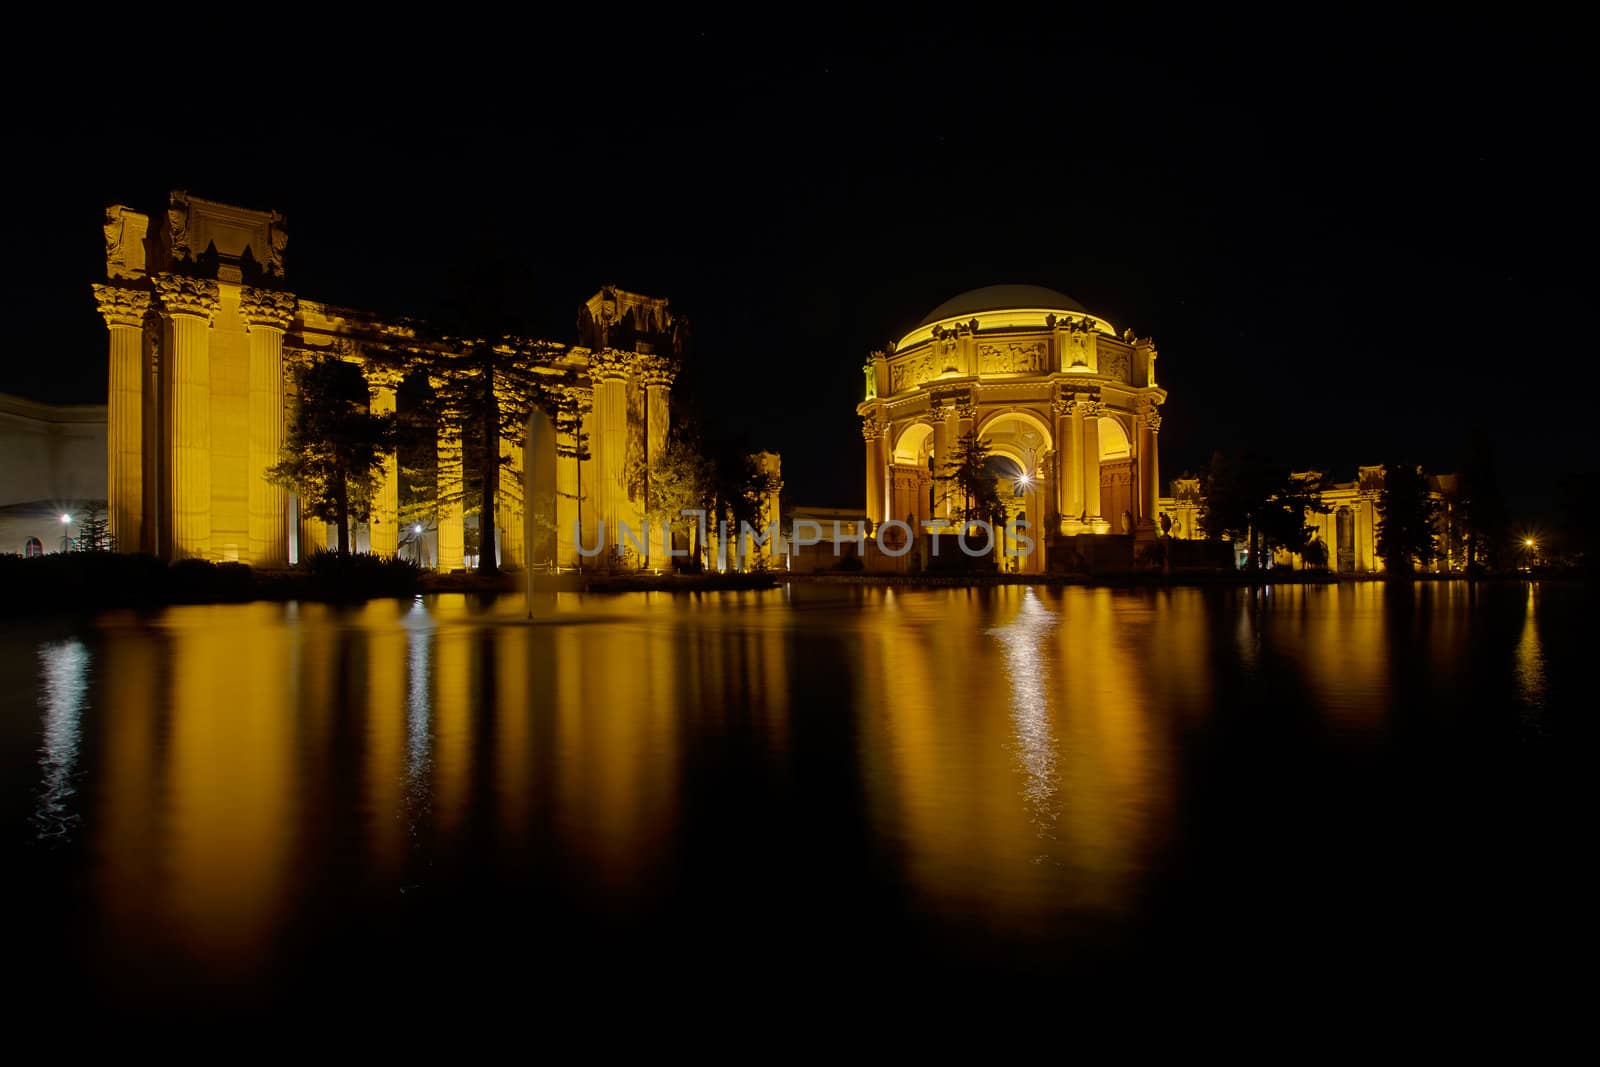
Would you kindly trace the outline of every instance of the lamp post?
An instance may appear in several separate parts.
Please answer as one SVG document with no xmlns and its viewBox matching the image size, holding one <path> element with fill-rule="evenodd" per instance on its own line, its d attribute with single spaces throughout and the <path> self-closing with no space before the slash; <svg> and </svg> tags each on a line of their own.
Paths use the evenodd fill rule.
<svg viewBox="0 0 1600 1067">
<path fill-rule="evenodd" d="M 72 516 L 67 513 L 63 513 L 60 517 L 60 521 L 62 525 L 62 546 L 61 550 L 64 554 L 69 551 L 70 535 L 70 529 L 72 520 Z"/>
<path fill-rule="evenodd" d="M 1523 546 L 1525 551 L 1526 565 L 1530 571 L 1535 562 L 1537 545 L 1536 539 L 1530 536 L 1523 539 Z"/>
</svg>

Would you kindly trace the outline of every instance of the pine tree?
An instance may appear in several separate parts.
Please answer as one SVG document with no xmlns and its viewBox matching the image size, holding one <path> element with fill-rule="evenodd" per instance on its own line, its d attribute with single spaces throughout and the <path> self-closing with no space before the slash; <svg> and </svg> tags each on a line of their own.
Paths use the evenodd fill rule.
<svg viewBox="0 0 1600 1067">
<path fill-rule="evenodd" d="M 78 524 L 79 533 L 72 543 L 72 550 L 79 552 L 115 552 L 115 542 L 110 531 L 109 519 L 102 507 L 97 504 L 91 504 L 86 507 L 83 517 Z"/>
<path fill-rule="evenodd" d="M 269 479 L 296 492 L 317 518 L 336 524 L 339 556 L 349 557 L 351 524 L 367 516 L 376 479 L 395 440 L 395 416 L 369 413 L 367 385 L 357 365 L 333 357 L 319 356 L 297 368 L 298 401 L 292 413 L 280 461 L 268 471 Z"/>
<path fill-rule="evenodd" d="M 960 438 L 937 479 L 944 487 L 944 500 L 960 506 L 951 508 L 961 522 L 993 521 L 1004 513 L 1004 505 L 1000 495 L 997 478 L 988 465 L 990 454 L 988 447 L 973 431 Z"/>
<path fill-rule="evenodd" d="M 1431 495 L 1426 477 L 1419 465 L 1391 462 L 1384 467 L 1384 482 L 1377 501 L 1378 521 L 1376 533 L 1377 549 L 1389 574 L 1410 575 L 1416 564 L 1429 565 L 1438 557 L 1437 528 L 1440 505 Z"/>
</svg>

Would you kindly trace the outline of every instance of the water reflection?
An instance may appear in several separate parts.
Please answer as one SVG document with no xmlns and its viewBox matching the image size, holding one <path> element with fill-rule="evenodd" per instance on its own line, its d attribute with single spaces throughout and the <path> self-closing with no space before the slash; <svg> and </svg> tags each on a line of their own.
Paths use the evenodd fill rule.
<svg viewBox="0 0 1600 1067">
<path fill-rule="evenodd" d="M 87 689 L 90 657 L 87 648 L 76 638 L 44 645 L 38 652 L 42 685 L 43 737 L 38 758 L 42 781 L 33 820 L 39 838 L 64 839 L 78 823 L 79 815 L 71 809 L 70 802 L 76 791 L 76 775 L 82 731 L 82 717 Z"/>
<path fill-rule="evenodd" d="M 1005 673 L 1011 696 L 1011 709 L 1017 756 L 1024 775 L 1023 794 L 1039 837 L 1052 837 L 1059 811 L 1057 801 L 1059 783 L 1056 765 L 1056 742 L 1052 731 L 1049 699 L 1051 687 L 1045 656 L 1047 640 L 1056 625 L 1056 616 L 1044 607 L 1033 590 L 1026 587 L 1018 614 L 1007 624 L 987 631 L 999 640 L 1005 651 Z"/>
<path fill-rule="evenodd" d="M 1531 725 L 1538 724 L 1545 709 L 1546 695 L 1545 659 L 1540 639 L 1537 617 L 1537 583 L 1528 582 L 1523 621 L 1515 655 L 1515 675 L 1518 692 L 1525 710 L 1524 723 Z"/>
<path fill-rule="evenodd" d="M 1549 670 L 1562 633 L 1540 591 L 1502 589 L 1487 607 L 1449 585 L 1395 594 L 1374 583 L 1251 593 L 1211 590 L 794 588 L 720 597 L 558 595 L 530 622 L 520 604 L 444 596 L 357 608 L 264 605 L 176 608 L 152 618 L 101 618 L 90 637 L 0 644 L 0 666 L 38 688 L 20 769 L 2 783 L 34 833 L 83 843 L 80 882 L 95 905 L 87 939 L 129 968 L 129 983 L 192 966 L 204 981 L 245 983 L 299 958 L 311 970 L 323 945 L 354 924 L 371 923 L 382 940 L 409 943 L 408 921 L 427 907 L 510 920 L 528 917 L 493 898 L 539 897 L 547 926 L 581 914 L 641 925 L 666 901 L 713 901 L 701 919 L 787 922 L 829 899 L 853 915 L 873 900 L 936 931 L 1018 949 L 1128 920 L 1171 865 L 1260 820 L 1304 777 L 1292 761 L 1309 753 L 1328 795 L 1359 794 L 1367 780 L 1343 773 L 1323 734 L 1375 746 L 1430 725 L 1413 707 L 1447 718 L 1484 686 L 1541 713 L 1550 699 Z"/>
</svg>

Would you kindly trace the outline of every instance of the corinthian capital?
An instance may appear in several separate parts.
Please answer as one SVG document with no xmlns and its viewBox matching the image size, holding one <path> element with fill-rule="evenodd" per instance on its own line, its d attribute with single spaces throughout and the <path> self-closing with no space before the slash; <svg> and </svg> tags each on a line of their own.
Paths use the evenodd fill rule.
<svg viewBox="0 0 1600 1067">
<path fill-rule="evenodd" d="M 203 318 L 209 321 L 213 319 L 219 307 L 219 289 L 216 281 L 167 273 L 152 276 L 152 282 L 163 312 L 169 316 L 187 316 Z"/>
<path fill-rule="evenodd" d="M 1055 416 L 1060 417 L 1071 416 L 1077 404 L 1071 394 L 1057 397 L 1052 400 L 1052 411 Z"/>
<path fill-rule="evenodd" d="M 150 305 L 150 295 L 147 291 L 129 289 L 103 284 L 93 284 L 98 309 L 105 319 L 109 327 L 119 326 L 136 327 L 142 326 Z"/>
<path fill-rule="evenodd" d="M 609 348 L 593 351 L 589 358 L 589 369 L 591 378 L 595 380 L 626 380 L 631 375 L 635 359 L 635 353 Z"/>
<path fill-rule="evenodd" d="M 296 305 L 294 294 L 277 290 L 243 287 L 240 292 L 240 311 L 247 332 L 258 326 L 283 331 L 287 329 L 292 319 Z"/>
<path fill-rule="evenodd" d="M 867 442 L 875 441 L 884 435 L 885 427 L 874 418 L 864 418 L 862 424 L 862 438 Z"/>
<path fill-rule="evenodd" d="M 675 379 L 677 368 L 670 359 L 658 354 L 640 354 L 638 361 L 638 368 L 646 386 L 670 387 Z"/>
<path fill-rule="evenodd" d="M 1079 402 L 1085 417 L 1100 417 L 1104 415 L 1105 411 L 1105 405 L 1102 401 L 1091 399 L 1087 399 Z"/>
</svg>

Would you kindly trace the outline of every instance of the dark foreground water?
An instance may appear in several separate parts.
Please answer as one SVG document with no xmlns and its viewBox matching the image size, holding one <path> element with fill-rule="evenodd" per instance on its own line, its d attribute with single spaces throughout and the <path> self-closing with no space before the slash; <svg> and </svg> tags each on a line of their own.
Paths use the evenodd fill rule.
<svg viewBox="0 0 1600 1067">
<path fill-rule="evenodd" d="M 1201 989 L 1248 974 L 1269 983 L 1535 980 L 1562 940 L 1588 835 L 1577 817 L 1585 746 L 1587 596 L 1577 587 L 1366 584 L 1250 591 L 916 590 L 803 586 L 764 593 L 547 597 L 530 624 L 520 597 L 489 604 L 453 596 L 351 609 L 271 604 L 187 608 L 0 628 L 0 824 L 11 891 L 9 966 L 44 1002 L 170 1011 L 423 1005 L 511 996 L 556 980 L 572 995 L 772 996 L 789 989 L 856 990 L 1077 978 Z"/>
</svg>

